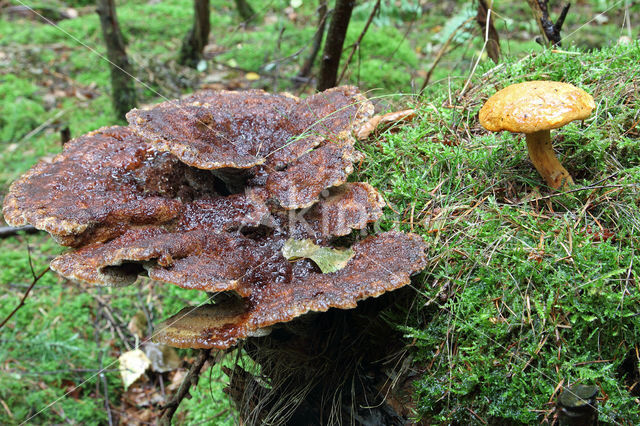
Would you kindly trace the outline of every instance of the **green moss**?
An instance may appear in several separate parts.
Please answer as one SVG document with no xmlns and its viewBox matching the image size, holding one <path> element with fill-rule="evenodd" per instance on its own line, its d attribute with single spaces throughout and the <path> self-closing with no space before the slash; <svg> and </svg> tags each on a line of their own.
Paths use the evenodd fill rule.
<svg viewBox="0 0 640 426">
<path fill-rule="evenodd" d="M 383 190 L 395 213 L 387 214 L 383 228 L 398 226 L 408 230 L 408 223 L 428 241 L 431 264 L 418 280 L 422 285 L 425 306 L 413 325 L 404 328 L 408 338 L 415 339 L 415 357 L 428 368 L 415 387 L 422 416 L 444 423 L 477 421 L 471 410 L 486 421 L 529 424 L 541 421 L 550 411 L 549 401 L 558 383 L 598 383 L 609 399 L 600 408 L 601 422 L 640 421 L 634 396 L 628 390 L 623 363 L 640 341 L 639 296 L 630 277 L 639 273 L 637 248 L 640 219 L 637 166 L 622 158 L 622 151 L 637 157 L 637 137 L 628 140 L 629 116 L 634 115 L 637 94 L 630 95 L 629 89 L 640 82 L 640 74 L 627 66 L 640 60 L 637 46 L 576 54 L 539 53 L 523 60 L 511 60 L 480 82 L 487 93 L 462 100 L 466 111 L 447 107 L 445 95 L 431 92 L 420 109 L 419 121 L 399 132 L 385 134 L 374 144 L 363 145 L 369 160 L 362 165 L 360 176 Z M 574 123 L 552 133 L 563 161 L 585 188 L 565 195 L 546 191 L 540 178 L 529 162 L 520 135 L 486 133 L 478 125 L 476 115 L 484 97 L 507 84 L 538 78 L 569 81 L 594 94 L 599 109 L 584 124 Z M 525 200 L 543 196 L 546 202 L 530 203 Z M 478 76 L 494 68 L 486 63 Z M 452 86 L 452 93 L 459 93 L 462 83 Z"/>
<path fill-rule="evenodd" d="M 418 70 L 426 70 L 447 36 L 469 15 L 468 3 L 430 4 L 428 14 L 403 1 L 384 2 L 350 65 L 345 81 L 372 90 L 382 103 L 412 105 L 420 112 L 416 121 L 359 146 L 368 156 L 351 179 L 368 181 L 381 190 L 390 205 L 379 227 L 412 229 L 428 240 L 430 265 L 414 282 L 423 306 L 413 318 L 398 320 L 412 345 L 413 359 L 426 373 L 415 381 L 415 394 L 420 416 L 442 423 L 477 423 L 470 409 L 489 423 L 532 423 L 542 421 L 557 383 L 598 383 L 609 398 L 601 403 L 601 421 L 639 423 L 638 406 L 629 390 L 631 373 L 624 360 L 640 344 L 637 289 L 640 167 L 638 71 L 630 65 L 640 62 L 640 44 L 589 51 L 575 49 L 579 45 L 613 45 L 621 31 L 616 24 L 587 27 L 567 39 L 561 54 L 545 51 L 521 31 L 537 32 L 533 23 L 518 18 L 528 11 L 525 4 L 504 5 L 497 23 L 500 33 L 513 30 L 501 43 L 506 60 L 498 69 L 483 55 L 464 95 L 459 96 L 483 43 L 473 22 L 452 42 L 422 98 L 407 96 Z M 0 398 L 12 409 L 13 419 L 0 407 L 0 423 L 16 423 L 43 409 L 36 423 L 105 423 L 107 418 L 93 376 L 99 353 L 107 366 L 126 348 L 102 321 L 96 340 L 97 296 L 105 298 L 123 327 L 143 301 L 149 301 L 152 314 L 158 320 L 206 299 L 205 294 L 145 281 L 124 289 L 103 290 L 67 283 L 50 272 L 37 284 L 28 300 L 0 334 Z M 105 50 L 96 13 L 60 22 L 61 29 L 34 21 L 0 21 L 3 72 L 0 76 L 0 192 L 39 159 L 60 152 L 59 126 L 68 125 L 74 137 L 115 122 L 111 106 L 109 70 L 103 60 L 67 34 L 104 56 Z M 538 78 L 568 81 L 591 92 L 598 106 L 591 119 L 553 131 L 555 146 L 564 164 L 584 189 L 561 195 L 548 191 L 530 162 L 520 135 L 490 134 L 479 128 L 475 117 L 484 99 L 506 84 Z M 231 3 L 217 0 L 213 1 L 211 47 L 221 52 L 212 60 L 269 76 L 278 71 L 277 89 L 291 89 L 289 79 L 307 56 L 316 20 L 314 2 L 304 2 L 293 21 L 282 10 L 290 4 L 284 0 L 256 6 L 262 20 L 244 29 Z M 118 15 L 138 77 L 153 90 L 138 85 L 141 103 L 151 102 L 171 92 L 170 83 L 187 79 L 174 62 L 181 41 L 192 20 L 192 8 L 179 0 L 153 1 L 118 2 Z M 3 239 L 0 257 L 0 319 L 13 309 L 32 280 L 25 246 L 28 240 L 37 273 L 62 249 L 44 235 Z M 233 414 L 220 390 L 226 380 L 216 366 L 209 381 L 207 371 L 181 409 L 185 422 L 233 422 Z M 373 1 L 357 6 L 345 45 L 345 60 L 368 18 Z M 117 371 L 106 372 L 112 403 L 117 406 L 123 389 Z M 42 98 L 52 91 L 50 85 L 72 89 L 49 110 Z M 568 35 L 587 18 L 570 12 L 564 33 Z M 86 1 L 53 1 L 56 7 L 84 5 Z M 81 385 L 78 397 L 65 394 L 70 384 Z M 76 95 L 75 88 L 89 91 L 89 99 Z M 272 77 L 255 83 L 270 87 Z"/>
</svg>

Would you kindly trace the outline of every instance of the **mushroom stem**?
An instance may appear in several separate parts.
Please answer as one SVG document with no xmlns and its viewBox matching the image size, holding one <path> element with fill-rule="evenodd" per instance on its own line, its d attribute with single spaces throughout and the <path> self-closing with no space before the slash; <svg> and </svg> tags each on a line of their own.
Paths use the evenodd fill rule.
<svg viewBox="0 0 640 426">
<path fill-rule="evenodd" d="M 564 168 L 557 158 L 552 147 L 550 137 L 550 130 L 543 130 L 526 134 L 526 140 L 530 158 L 533 164 L 540 174 L 545 180 L 547 184 L 555 189 L 561 188 L 568 189 L 574 182 L 568 171 Z"/>
</svg>

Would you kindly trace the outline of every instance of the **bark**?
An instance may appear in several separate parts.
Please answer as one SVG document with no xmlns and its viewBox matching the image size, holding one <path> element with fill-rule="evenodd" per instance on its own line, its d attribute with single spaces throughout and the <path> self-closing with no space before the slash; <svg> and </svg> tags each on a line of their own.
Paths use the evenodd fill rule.
<svg viewBox="0 0 640 426">
<path fill-rule="evenodd" d="M 196 69 L 199 62 L 202 58 L 204 48 L 207 44 L 210 31 L 210 4 L 209 0 L 194 0 L 194 22 L 193 26 L 189 31 L 183 41 L 179 57 L 179 63 Z"/>
<path fill-rule="evenodd" d="M 548 13 L 547 0 L 527 0 L 529 5 L 531 8 L 542 35 L 544 40 L 543 44 L 546 46 L 561 46 L 561 37 L 560 32 L 568 11 L 570 7 L 570 3 L 564 6 L 555 24 L 551 20 Z"/>
<path fill-rule="evenodd" d="M 314 35 L 311 52 L 305 61 L 296 79 L 297 82 L 304 82 L 311 74 L 312 69 L 321 46 L 324 35 L 328 13 L 327 15 L 327 1 L 322 0 L 317 10 L 319 18 L 317 30 Z"/>
<path fill-rule="evenodd" d="M 243 20 L 246 22 L 250 22 L 254 20 L 256 16 L 256 14 L 254 10 L 249 3 L 245 0 L 235 0 L 235 2 L 238 12 Z"/>
<path fill-rule="evenodd" d="M 114 0 L 97 0 L 97 12 L 100 18 L 103 35 L 107 49 L 107 56 L 111 66 L 112 102 L 118 118 L 125 120 L 125 114 L 130 110 L 136 107 L 136 97 L 133 74 L 133 69 L 126 54 L 125 43 L 118 22 L 115 7 Z"/>
<path fill-rule="evenodd" d="M 322 59 L 320 74 L 317 89 L 321 91 L 328 89 L 336 85 L 338 70 L 344 42 L 353 9 L 355 5 L 355 0 L 336 0 L 336 2 L 328 32 Z"/>
<path fill-rule="evenodd" d="M 492 61 L 497 64 L 500 59 L 501 53 L 499 35 L 494 25 L 493 10 L 493 0 L 478 0 L 478 8 L 476 20 L 482 31 L 483 37 L 485 37 L 487 52 Z M 493 11 L 491 14 L 488 13 L 489 9 Z"/>
</svg>

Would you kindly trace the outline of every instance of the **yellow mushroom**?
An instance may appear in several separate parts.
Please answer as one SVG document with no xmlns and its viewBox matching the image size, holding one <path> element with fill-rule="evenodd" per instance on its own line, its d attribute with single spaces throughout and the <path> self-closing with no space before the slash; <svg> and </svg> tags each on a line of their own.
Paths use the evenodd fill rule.
<svg viewBox="0 0 640 426">
<path fill-rule="evenodd" d="M 480 124 L 489 131 L 505 130 L 516 133 L 525 133 L 530 159 L 547 184 L 555 189 L 566 189 L 573 184 L 573 179 L 557 158 L 551 145 L 550 130 L 561 127 L 574 120 L 583 120 L 589 117 L 595 106 L 592 96 L 571 84 L 549 81 L 530 81 L 509 86 L 499 91 L 489 98 L 480 111 L 479 116 Z"/>
</svg>

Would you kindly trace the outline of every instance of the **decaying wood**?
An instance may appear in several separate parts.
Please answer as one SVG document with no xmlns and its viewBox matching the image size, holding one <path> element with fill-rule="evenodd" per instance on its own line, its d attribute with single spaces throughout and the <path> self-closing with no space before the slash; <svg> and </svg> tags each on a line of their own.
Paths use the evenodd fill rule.
<svg viewBox="0 0 640 426">
<path fill-rule="evenodd" d="M 561 46 L 561 37 L 560 32 L 565 19 L 571 4 L 569 3 L 564 6 L 555 24 L 553 22 L 550 18 L 547 5 L 547 0 L 527 0 L 530 7 L 531 8 L 544 40 L 543 44 L 546 46 Z"/>
<path fill-rule="evenodd" d="M 114 108 L 118 118 L 124 119 L 127 112 L 136 107 L 136 96 L 133 77 L 133 69 L 126 53 L 125 44 L 118 22 L 115 7 L 114 0 L 98 0 L 96 10 L 100 18 L 103 35 L 107 49 L 107 55 L 111 68 L 112 100 Z"/>
<path fill-rule="evenodd" d="M 336 0 L 336 2 L 328 32 L 322 59 L 319 79 L 317 89 L 321 91 L 334 87 L 337 81 L 337 75 L 344 42 L 353 9 L 355 5 L 355 0 Z"/>
</svg>

